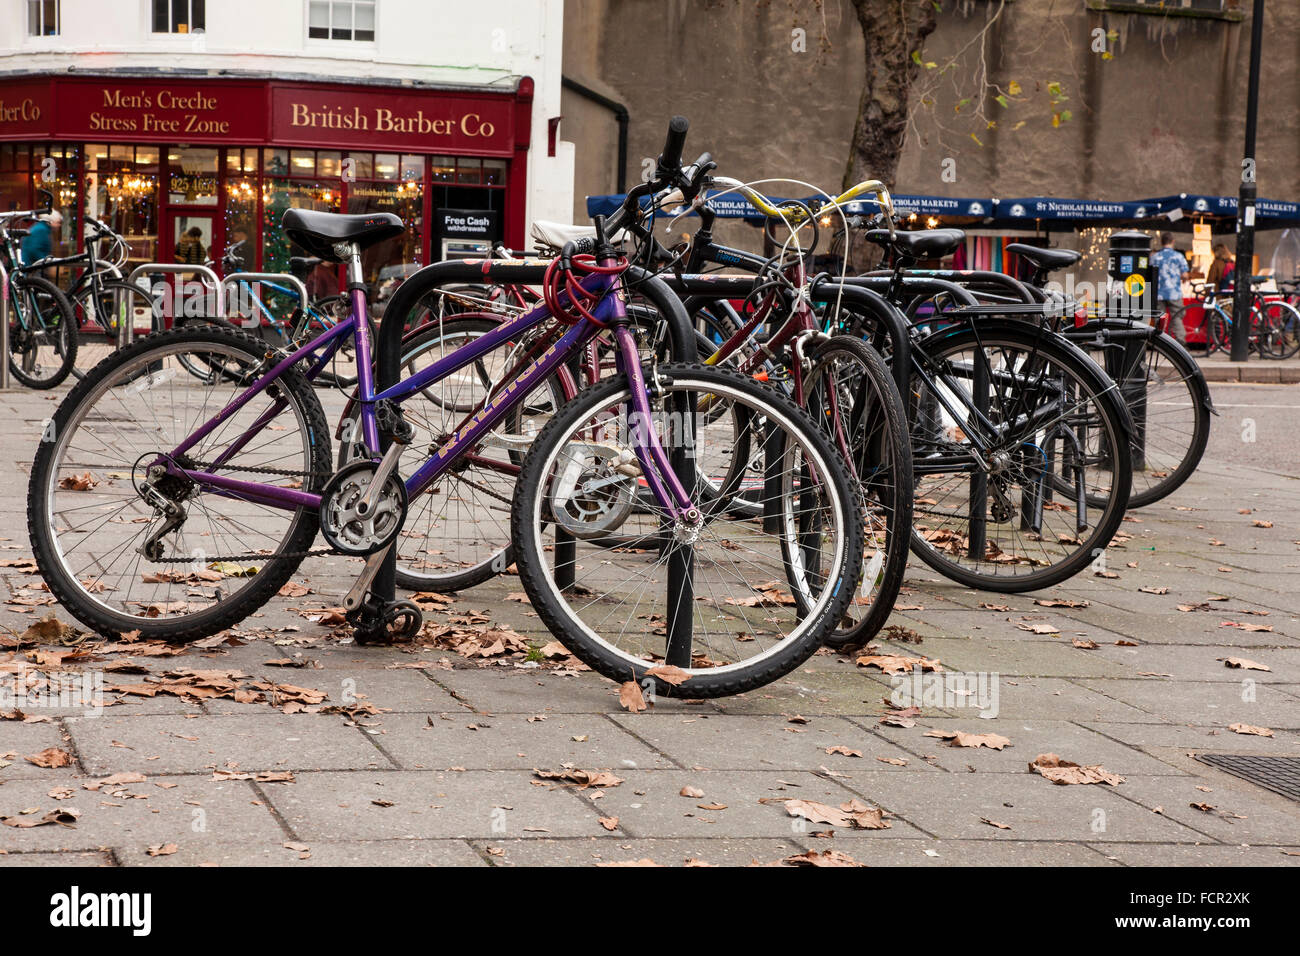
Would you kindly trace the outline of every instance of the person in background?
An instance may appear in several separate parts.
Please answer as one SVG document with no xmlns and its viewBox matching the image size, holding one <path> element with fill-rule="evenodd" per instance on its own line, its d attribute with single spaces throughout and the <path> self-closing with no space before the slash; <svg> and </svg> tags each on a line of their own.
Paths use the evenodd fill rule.
<svg viewBox="0 0 1300 956">
<path fill-rule="evenodd" d="M 227 249 L 228 254 L 231 259 L 238 263 L 238 271 L 244 272 L 252 271 L 254 252 L 247 228 L 241 224 L 235 224 L 230 231 Z"/>
<path fill-rule="evenodd" d="M 61 229 L 63 218 L 59 210 L 54 210 L 40 217 L 31 227 L 27 236 L 23 238 L 20 249 L 23 263 L 29 265 L 52 254 L 55 236 Z"/>
<path fill-rule="evenodd" d="M 186 231 L 176 247 L 174 257 L 177 263 L 197 265 L 202 265 L 206 260 L 205 249 L 202 239 L 202 230 L 196 226 Z"/>
<path fill-rule="evenodd" d="M 1180 313 L 1183 305 L 1182 282 L 1188 278 L 1189 268 L 1186 258 L 1174 249 L 1174 237 L 1170 232 L 1163 232 L 1160 237 L 1162 248 L 1150 258 L 1156 270 L 1159 307 L 1171 315 L 1169 332 L 1182 344 L 1186 344 L 1186 331 Z"/>
<path fill-rule="evenodd" d="M 1225 243 L 1218 243 L 1213 246 L 1213 259 L 1207 274 L 1207 282 L 1210 288 L 1215 291 L 1222 291 L 1231 285 L 1235 267 L 1235 262 Z"/>
</svg>

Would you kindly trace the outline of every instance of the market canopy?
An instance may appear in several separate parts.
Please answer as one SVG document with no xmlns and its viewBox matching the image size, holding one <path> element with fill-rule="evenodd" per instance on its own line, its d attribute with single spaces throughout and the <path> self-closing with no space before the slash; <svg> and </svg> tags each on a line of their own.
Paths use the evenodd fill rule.
<svg viewBox="0 0 1300 956">
<path fill-rule="evenodd" d="M 1114 201 L 1044 197 L 1026 197 L 1005 199 L 948 197 L 899 193 L 892 196 L 898 217 L 934 217 L 946 220 L 976 220 L 991 226 L 1034 228 L 1042 224 L 1068 228 L 1109 224 L 1148 225 L 1155 228 L 1157 219 L 1167 222 L 1182 217 L 1175 210 L 1184 215 L 1214 217 L 1220 220 L 1236 219 L 1238 197 L 1182 194 L 1140 200 Z M 1257 202 L 1257 227 L 1278 228 L 1300 224 L 1300 203 L 1260 198 Z M 760 222 L 764 217 L 740 195 L 732 191 L 716 198 L 718 191 L 712 191 L 710 201 L 718 217 Z M 610 215 L 622 205 L 624 194 L 587 196 L 588 216 Z M 850 215 L 874 215 L 881 210 L 876 200 L 864 199 L 845 204 L 844 211 Z M 665 210 L 661 215 L 676 216 L 680 210 Z M 804 197 L 804 203 L 824 197 Z M 774 204 L 785 200 L 769 197 Z"/>
<path fill-rule="evenodd" d="M 1216 196 L 1181 193 L 1174 195 L 1147 200 L 1148 204 L 1154 204 L 1159 214 L 1165 214 L 1178 209 L 1185 215 L 1223 217 L 1235 219 L 1238 213 L 1238 196 Z M 1261 198 L 1256 200 L 1257 226 L 1277 228 L 1300 223 L 1300 203 Z"/>
</svg>

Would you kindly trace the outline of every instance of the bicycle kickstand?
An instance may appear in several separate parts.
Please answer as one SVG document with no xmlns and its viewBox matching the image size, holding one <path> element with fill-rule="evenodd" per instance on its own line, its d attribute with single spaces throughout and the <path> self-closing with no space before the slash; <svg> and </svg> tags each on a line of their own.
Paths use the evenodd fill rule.
<svg viewBox="0 0 1300 956">
<path fill-rule="evenodd" d="M 369 556 L 360 575 L 344 599 L 345 619 L 354 627 L 354 637 L 358 645 L 385 644 L 409 641 L 418 633 L 423 623 L 421 609 L 411 601 L 401 600 L 386 602 L 376 598 L 370 593 L 370 587 L 393 545 L 391 544 Z"/>
</svg>

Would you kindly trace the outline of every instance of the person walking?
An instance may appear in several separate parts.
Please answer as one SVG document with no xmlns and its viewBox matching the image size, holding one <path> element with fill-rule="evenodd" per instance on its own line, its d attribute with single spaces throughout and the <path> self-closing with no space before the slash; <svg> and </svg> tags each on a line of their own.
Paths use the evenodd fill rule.
<svg viewBox="0 0 1300 956">
<path fill-rule="evenodd" d="M 49 213 L 41 216 L 30 229 L 27 236 L 23 238 L 20 248 L 21 256 L 24 265 L 30 265 L 52 254 L 56 234 L 61 230 L 63 218 L 59 210 L 54 210 Z"/>
<path fill-rule="evenodd" d="M 1181 344 L 1186 344 L 1186 333 L 1181 314 L 1183 303 L 1182 282 L 1188 278 L 1189 268 L 1186 258 L 1174 248 L 1174 237 L 1170 232 L 1163 232 L 1160 237 L 1162 248 L 1152 256 L 1151 261 L 1156 270 L 1159 307 L 1170 315 L 1170 333 Z"/>
</svg>

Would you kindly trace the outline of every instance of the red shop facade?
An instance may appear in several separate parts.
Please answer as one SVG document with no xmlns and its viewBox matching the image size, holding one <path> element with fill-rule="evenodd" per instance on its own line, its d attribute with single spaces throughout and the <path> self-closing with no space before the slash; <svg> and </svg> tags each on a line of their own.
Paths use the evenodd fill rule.
<svg viewBox="0 0 1300 956">
<path fill-rule="evenodd" d="M 532 81 L 524 76 L 512 90 L 369 85 L 352 83 L 170 77 L 87 76 L 78 74 L 0 80 L 0 211 L 33 208 L 39 187 L 51 190 L 64 219 L 57 255 L 81 249 L 86 216 L 102 221 L 129 241 L 131 263 L 193 261 L 201 254 L 220 263 L 224 250 L 242 240 L 238 253 L 246 270 L 286 272 L 291 249 L 279 228 L 280 216 L 291 206 L 350 213 L 395 212 L 408 224 L 407 234 L 368 251 L 366 277 L 372 282 L 438 259 L 457 244 L 439 225 L 471 212 L 487 238 L 523 247 Z"/>
</svg>

